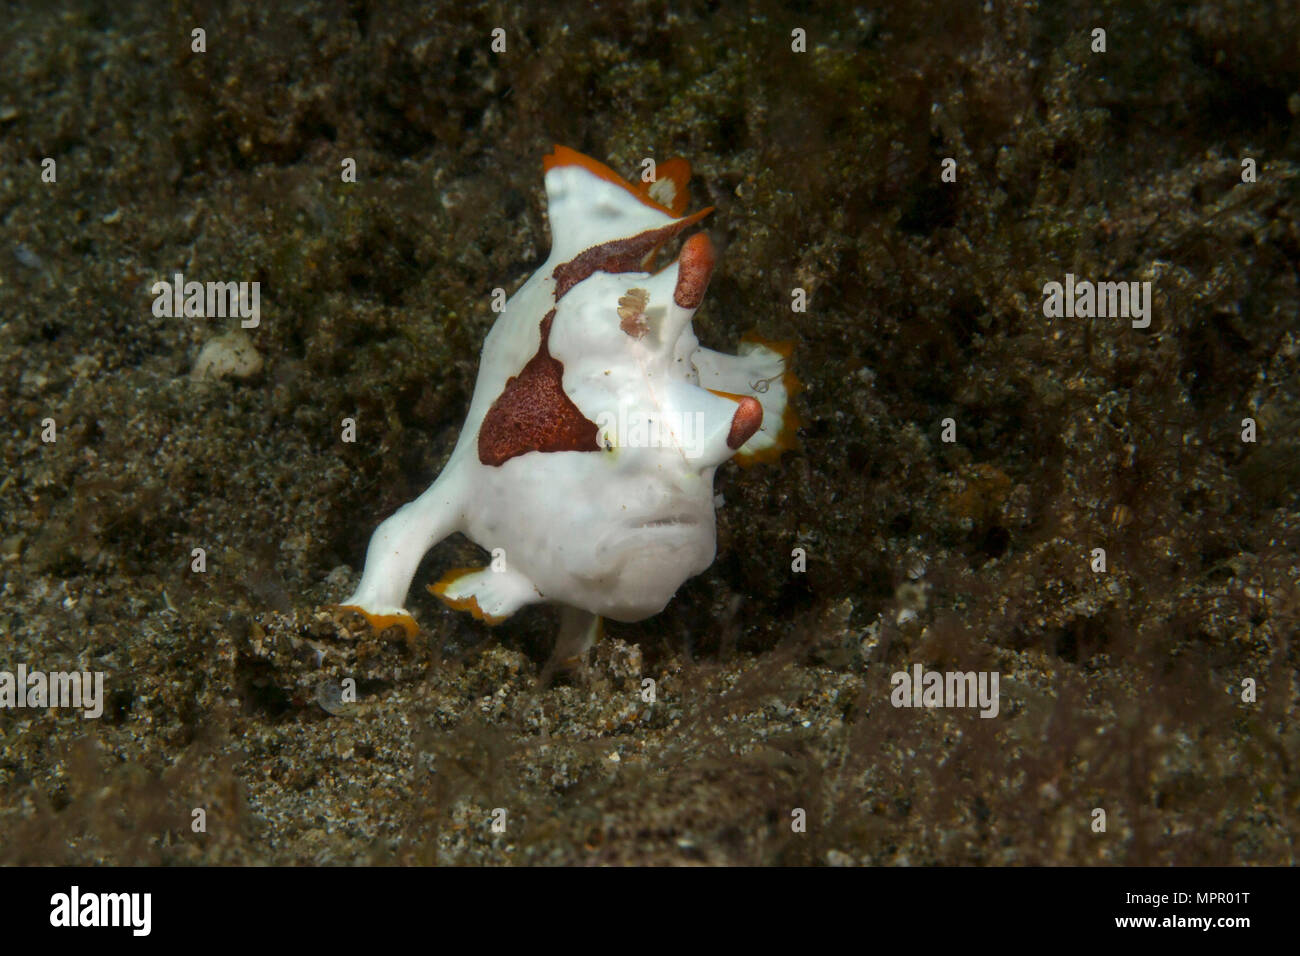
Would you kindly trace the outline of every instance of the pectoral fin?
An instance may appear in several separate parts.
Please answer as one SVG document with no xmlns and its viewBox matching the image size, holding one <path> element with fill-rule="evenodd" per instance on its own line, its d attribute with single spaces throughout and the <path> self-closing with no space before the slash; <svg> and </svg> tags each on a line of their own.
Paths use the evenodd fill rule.
<svg viewBox="0 0 1300 956">
<path fill-rule="evenodd" d="M 437 543 L 459 528 L 461 516 L 459 484 L 455 479 L 453 469 L 448 468 L 420 497 L 404 505 L 377 527 L 368 544 L 363 575 L 354 593 L 336 607 L 360 613 L 377 632 L 394 625 L 401 626 L 409 638 L 419 631 L 415 620 L 404 607 L 411 580 L 424 554 Z"/>
<path fill-rule="evenodd" d="M 491 625 L 499 624 L 522 607 L 542 600 L 542 596 L 530 580 L 521 573 L 509 569 L 493 570 L 491 566 L 480 569 L 461 568 L 450 571 L 428 589 L 455 610 L 469 611 L 476 619 Z"/>
<path fill-rule="evenodd" d="M 715 393 L 724 393 L 732 397 L 751 396 L 761 404 L 763 413 L 761 425 L 740 448 L 734 459 L 741 465 L 777 460 L 783 452 L 797 446 L 796 434 L 800 421 L 791 406 L 790 398 L 802 388 L 790 367 L 791 344 L 767 342 L 754 335 L 747 335 L 741 339 L 737 356 L 721 353 L 701 347 L 693 353 L 692 360 L 698 373 L 700 386 Z"/>
</svg>

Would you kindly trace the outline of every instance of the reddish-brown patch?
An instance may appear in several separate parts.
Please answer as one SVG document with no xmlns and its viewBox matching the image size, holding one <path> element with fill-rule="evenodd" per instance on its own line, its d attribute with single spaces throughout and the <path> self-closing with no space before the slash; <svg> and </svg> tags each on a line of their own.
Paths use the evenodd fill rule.
<svg viewBox="0 0 1300 956">
<path fill-rule="evenodd" d="M 763 417 L 762 405 L 755 398 L 715 389 L 706 389 L 712 394 L 737 402 L 739 406 L 733 416 L 732 423 L 727 440 L 728 447 L 734 450 L 738 449 L 756 433 L 762 425 Z"/>
<path fill-rule="evenodd" d="M 761 405 L 754 397 L 747 396 L 739 398 L 739 406 L 733 416 L 732 423 L 727 440 L 728 447 L 734 450 L 738 449 L 756 433 L 761 426 L 763 418 L 763 410 Z"/>
<path fill-rule="evenodd" d="M 549 354 L 548 336 L 556 312 L 553 308 L 541 321 L 539 350 L 517 375 L 508 380 L 501 394 L 490 408 L 481 426 L 478 439 L 479 460 L 485 465 L 498 466 L 514 457 L 532 451 L 554 452 L 567 451 L 600 451 L 597 426 L 585 417 L 563 390 L 563 364 Z"/>
<path fill-rule="evenodd" d="M 733 460 L 741 467 L 746 468 L 756 464 L 766 464 L 778 461 L 784 452 L 794 450 L 799 447 L 797 431 L 803 424 L 788 400 L 782 415 L 782 424 L 775 437 L 775 443 L 767 448 L 751 453 L 738 453 Z M 792 377 L 792 373 L 785 373 Z"/>
<path fill-rule="evenodd" d="M 685 241 L 678 259 L 679 267 L 678 277 L 674 293 L 674 301 L 679 307 L 690 310 L 697 309 L 704 296 L 715 264 L 716 258 L 711 242 L 706 233 L 698 233 Z"/>
<path fill-rule="evenodd" d="M 711 207 L 657 229 L 648 230 L 633 236 L 614 240 L 591 247 L 578 254 L 575 258 L 557 266 L 552 274 L 556 281 L 555 297 L 557 301 L 574 286 L 596 272 L 619 273 L 645 270 L 647 259 L 666 241 L 713 211 Z"/>
</svg>

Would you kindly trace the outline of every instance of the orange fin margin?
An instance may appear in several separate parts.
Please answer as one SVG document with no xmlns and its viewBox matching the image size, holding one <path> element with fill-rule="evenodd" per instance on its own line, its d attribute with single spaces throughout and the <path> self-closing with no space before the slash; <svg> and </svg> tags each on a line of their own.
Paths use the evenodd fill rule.
<svg viewBox="0 0 1300 956">
<path fill-rule="evenodd" d="M 775 462 L 787 451 L 796 450 L 800 447 L 796 432 L 804 424 L 793 408 L 792 398 L 803 391 L 803 386 L 790 367 L 795 343 L 791 341 L 778 341 L 770 340 L 751 330 L 743 334 L 740 341 L 758 344 L 782 356 L 786 366 L 781 379 L 786 391 L 786 406 L 783 413 L 781 427 L 772 446 L 753 453 L 739 453 L 732 459 L 742 467 Z"/>
<path fill-rule="evenodd" d="M 368 612 L 356 605 L 330 605 L 330 609 L 339 612 L 349 612 L 358 614 L 365 619 L 370 627 L 378 634 L 390 627 L 396 626 L 401 627 L 408 639 L 416 637 L 419 633 L 419 627 L 413 617 L 408 614 L 378 615 Z"/>
<path fill-rule="evenodd" d="M 492 626 L 502 623 L 506 618 L 485 614 L 480 607 L 475 596 L 454 599 L 447 596 L 446 592 L 450 585 L 461 578 L 485 570 L 481 568 L 456 568 L 448 571 L 436 582 L 428 587 L 429 592 L 437 597 L 454 610 L 469 612 L 475 619 Z"/>
<path fill-rule="evenodd" d="M 656 180 L 650 183 L 639 182 L 634 189 L 643 196 L 643 200 L 667 209 L 675 217 L 684 216 L 689 202 L 688 182 L 691 176 L 691 169 L 689 164 L 684 158 L 676 157 L 655 165 Z"/>
<path fill-rule="evenodd" d="M 571 148 L 556 144 L 552 153 L 543 158 L 543 174 L 554 168 L 572 165 L 580 166 L 598 177 L 623 188 L 644 204 L 675 218 L 681 218 L 684 214 L 689 201 L 687 186 L 691 172 L 689 163 L 685 159 L 675 158 L 656 164 L 656 182 L 632 184 L 606 165 Z M 656 195 L 670 199 L 667 203 L 657 201 Z"/>
<path fill-rule="evenodd" d="M 799 450 L 800 446 L 796 433 L 803 423 L 788 401 L 782 419 L 782 426 L 773 445 L 752 453 L 739 452 L 732 459 L 741 467 L 750 467 L 756 464 L 766 464 L 776 462 L 787 451 Z"/>
</svg>

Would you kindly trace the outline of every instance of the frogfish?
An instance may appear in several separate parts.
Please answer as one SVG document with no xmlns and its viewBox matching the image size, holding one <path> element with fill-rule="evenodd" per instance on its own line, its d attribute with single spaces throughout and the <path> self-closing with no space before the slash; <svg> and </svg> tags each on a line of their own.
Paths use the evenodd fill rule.
<svg viewBox="0 0 1300 956">
<path fill-rule="evenodd" d="M 412 579 L 425 553 L 453 532 L 461 532 L 492 556 L 484 567 L 449 571 L 429 589 L 447 604 L 491 625 L 530 604 L 559 605 L 559 631 L 551 662 L 579 663 L 600 632 L 602 616 L 626 623 L 660 613 L 685 581 L 709 568 L 716 554 L 714 473 L 733 456 L 742 464 L 774 460 L 793 445 L 798 422 L 789 402 L 799 383 L 788 367 L 792 346 L 746 334 L 734 356 L 702 347 L 691 325 L 715 266 L 715 251 L 704 231 L 686 237 L 674 262 L 655 271 L 658 249 L 714 210 L 710 207 L 686 216 L 689 164 L 677 158 L 657 165 L 651 182 L 632 185 L 604 164 L 559 145 L 542 163 L 552 246 L 545 262 L 506 303 L 486 338 L 468 414 L 448 463 L 426 491 L 381 522 L 369 540 L 361 582 L 338 608 L 361 613 L 375 630 L 399 625 L 411 636 L 419 629 L 404 605 Z"/>
</svg>

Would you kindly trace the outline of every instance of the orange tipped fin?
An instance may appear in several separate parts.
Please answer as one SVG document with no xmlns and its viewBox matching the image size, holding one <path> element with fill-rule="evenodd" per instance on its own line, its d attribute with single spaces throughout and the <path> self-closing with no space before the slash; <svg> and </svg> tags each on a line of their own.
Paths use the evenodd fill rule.
<svg viewBox="0 0 1300 956">
<path fill-rule="evenodd" d="M 733 459 L 741 467 L 749 467 L 756 464 L 766 464 L 778 461 L 784 452 L 799 449 L 800 445 L 797 436 L 797 430 L 804 424 L 787 401 L 782 417 L 782 425 L 773 444 L 756 452 L 748 453 L 743 451 L 736 454 Z"/>
<path fill-rule="evenodd" d="M 449 596 L 447 592 L 454 583 L 467 576 L 477 574 L 484 569 L 474 568 L 457 568 L 448 571 L 435 583 L 427 589 L 454 610 L 469 612 L 475 619 L 492 626 L 502 623 L 506 618 L 493 616 L 485 613 L 478 604 L 477 597 L 472 594 L 459 598 Z"/>
<path fill-rule="evenodd" d="M 690 176 L 690 165 L 685 159 L 675 158 L 656 165 L 656 182 L 632 184 L 605 164 L 573 149 L 556 144 L 552 153 L 543 158 L 543 174 L 554 168 L 573 165 L 583 168 L 600 178 L 623 188 L 646 205 L 675 218 L 683 217 L 689 201 L 687 186 Z"/>
<path fill-rule="evenodd" d="M 792 359 L 795 343 L 791 341 L 772 341 L 752 330 L 742 335 L 740 342 L 759 345 L 781 356 L 783 360 L 784 369 L 781 376 L 781 381 L 786 393 L 785 407 L 782 411 L 781 426 L 775 437 L 774 444 L 754 452 L 741 451 L 733 459 L 742 467 L 777 461 L 784 452 L 800 448 L 796 432 L 803 423 L 793 408 L 791 399 L 803 390 L 803 386 L 792 370 Z M 756 387 L 763 383 L 751 383 L 751 387 Z"/>
<path fill-rule="evenodd" d="M 373 614 L 356 605 L 330 605 L 330 609 L 337 612 L 350 612 L 362 616 L 377 635 L 391 627 L 400 627 L 408 640 L 417 636 L 419 632 L 419 626 L 410 614 Z"/>
<path fill-rule="evenodd" d="M 662 208 L 668 209 L 674 217 L 684 216 L 689 200 L 688 184 L 691 174 L 690 165 L 685 159 L 678 157 L 656 164 L 654 182 L 638 184 L 638 191 L 644 191 L 646 198 Z"/>
</svg>

